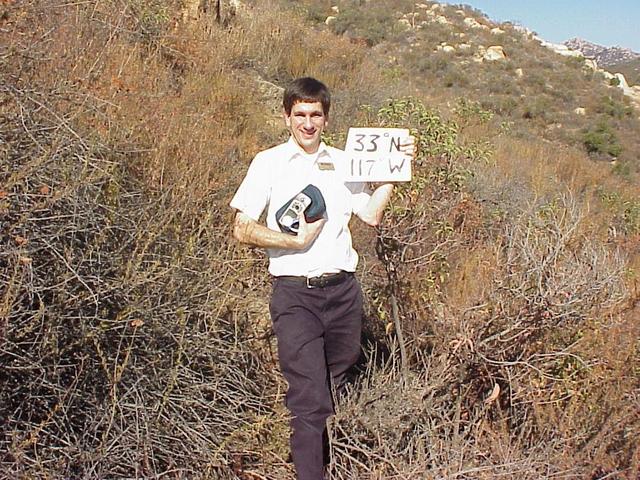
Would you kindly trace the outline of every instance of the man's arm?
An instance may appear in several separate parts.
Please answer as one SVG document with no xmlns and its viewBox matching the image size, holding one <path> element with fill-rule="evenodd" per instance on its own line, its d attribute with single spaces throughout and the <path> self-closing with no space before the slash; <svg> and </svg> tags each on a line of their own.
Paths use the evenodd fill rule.
<svg viewBox="0 0 640 480">
<path fill-rule="evenodd" d="M 357 212 L 356 216 L 369 225 L 375 227 L 380 224 L 386 206 L 393 192 L 394 184 L 387 183 L 381 185 L 375 189 L 364 208 Z"/>
<path fill-rule="evenodd" d="M 303 250 L 313 243 L 325 223 L 324 219 L 319 220 L 310 224 L 305 221 L 304 215 L 299 216 L 299 225 L 298 234 L 294 236 L 285 233 L 272 230 L 254 220 L 242 212 L 237 212 L 234 221 L 233 235 L 235 239 L 242 243 L 263 248 L 275 248 L 295 250 Z"/>
</svg>

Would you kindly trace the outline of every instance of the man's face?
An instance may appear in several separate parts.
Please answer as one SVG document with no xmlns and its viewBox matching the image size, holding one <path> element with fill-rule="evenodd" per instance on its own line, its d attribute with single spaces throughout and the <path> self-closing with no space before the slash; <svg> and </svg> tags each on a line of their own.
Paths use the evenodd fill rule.
<svg viewBox="0 0 640 480">
<path fill-rule="evenodd" d="M 321 135 L 328 122 L 328 120 L 324 113 L 321 102 L 298 102 L 293 105 L 290 115 L 283 113 L 286 125 L 289 129 L 296 143 L 307 153 L 311 154 L 317 152 L 321 139 Z"/>
</svg>

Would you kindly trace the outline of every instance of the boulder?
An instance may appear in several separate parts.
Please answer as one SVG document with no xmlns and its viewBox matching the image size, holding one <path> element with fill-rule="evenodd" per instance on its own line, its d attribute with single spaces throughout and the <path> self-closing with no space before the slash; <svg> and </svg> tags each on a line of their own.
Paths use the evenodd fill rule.
<svg viewBox="0 0 640 480">
<path fill-rule="evenodd" d="M 455 52 L 455 48 L 454 47 L 450 45 L 445 44 L 443 45 L 438 45 L 436 48 L 437 51 L 441 51 L 445 53 L 451 53 Z"/>
<path fill-rule="evenodd" d="M 254 80 L 258 91 L 261 97 L 261 101 L 268 109 L 270 113 L 269 122 L 270 126 L 277 128 L 281 128 L 282 118 L 282 96 L 285 89 L 262 78 L 259 74 Z"/>
<path fill-rule="evenodd" d="M 585 59 L 584 62 L 585 66 L 590 69 L 597 72 L 598 68 L 596 60 L 592 59 Z"/>
<path fill-rule="evenodd" d="M 489 46 L 483 56 L 483 59 L 489 61 L 502 61 L 506 59 L 506 55 L 504 51 L 502 46 Z"/>
<path fill-rule="evenodd" d="M 466 43 L 463 43 L 458 45 L 459 50 L 463 51 L 467 51 L 471 50 L 471 45 Z"/>
<path fill-rule="evenodd" d="M 324 23 L 328 26 L 332 25 L 333 24 L 337 21 L 337 17 L 335 16 L 329 16 L 325 19 Z"/>
<path fill-rule="evenodd" d="M 492 34 L 497 35 L 504 34 L 505 32 L 504 30 L 498 27 L 494 27 L 496 28 L 492 28 L 490 31 Z"/>
<path fill-rule="evenodd" d="M 574 108 L 574 113 L 577 115 L 583 116 L 586 115 L 586 109 L 583 107 L 579 107 L 575 109 Z"/>
<path fill-rule="evenodd" d="M 398 20 L 398 24 L 405 28 L 411 28 L 412 26 L 410 20 L 409 20 L 405 18 L 402 18 Z"/>
<path fill-rule="evenodd" d="M 447 25 L 452 23 L 446 18 L 446 17 L 442 15 L 439 15 L 434 18 L 434 21 L 437 23 Z"/>
<path fill-rule="evenodd" d="M 339 7 L 336 5 L 331 7 L 331 11 L 335 14 L 339 14 L 340 12 Z"/>
<path fill-rule="evenodd" d="M 522 68 L 518 68 L 515 70 L 515 74 L 517 78 L 522 78 L 524 74 Z"/>
<path fill-rule="evenodd" d="M 464 22 L 465 25 L 470 28 L 480 28 L 480 24 L 475 20 L 475 18 L 470 17 L 466 17 L 463 22 Z"/>
</svg>

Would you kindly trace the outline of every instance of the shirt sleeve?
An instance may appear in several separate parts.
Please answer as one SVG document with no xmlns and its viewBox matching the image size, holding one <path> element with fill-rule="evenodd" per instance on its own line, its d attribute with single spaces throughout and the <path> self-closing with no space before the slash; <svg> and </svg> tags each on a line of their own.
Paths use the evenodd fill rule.
<svg viewBox="0 0 640 480">
<path fill-rule="evenodd" d="M 269 180 L 271 177 L 264 157 L 257 155 L 253 160 L 250 165 L 246 175 L 239 187 L 230 203 L 231 207 L 244 213 L 252 219 L 257 221 L 260 217 L 269 200 L 270 194 L 270 184 Z"/>
<path fill-rule="evenodd" d="M 363 182 L 350 182 L 346 184 L 351 193 L 352 199 L 352 211 L 355 215 L 362 210 L 366 206 L 368 202 L 371 197 L 371 191 L 367 183 Z"/>
</svg>

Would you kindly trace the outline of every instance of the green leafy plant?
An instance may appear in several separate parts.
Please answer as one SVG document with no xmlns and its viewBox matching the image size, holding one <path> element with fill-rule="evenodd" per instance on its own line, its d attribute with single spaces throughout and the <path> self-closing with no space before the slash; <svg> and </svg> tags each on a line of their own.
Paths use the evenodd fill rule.
<svg viewBox="0 0 640 480">
<path fill-rule="evenodd" d="M 622 152 L 622 148 L 615 133 L 609 123 L 608 123 L 602 118 L 596 125 L 584 131 L 582 138 L 583 143 L 588 153 L 593 154 L 601 154 L 608 155 L 612 157 L 618 157 Z"/>
</svg>

